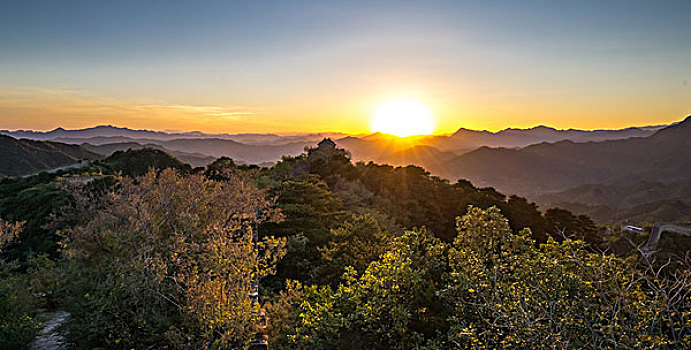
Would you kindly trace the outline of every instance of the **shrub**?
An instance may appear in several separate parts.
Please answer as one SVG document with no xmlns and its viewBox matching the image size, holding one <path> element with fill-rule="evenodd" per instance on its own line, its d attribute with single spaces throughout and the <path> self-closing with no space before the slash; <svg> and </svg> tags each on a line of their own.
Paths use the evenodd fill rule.
<svg viewBox="0 0 691 350">
<path fill-rule="evenodd" d="M 34 304 L 29 292 L 25 287 L 23 282 L 27 281 L 13 271 L 17 268 L 16 264 L 7 263 L 4 261 L 0 261 L 0 348 L 5 349 L 22 349 L 29 343 L 36 333 L 39 325 L 33 318 L 34 311 Z M 3 245 L 17 237 L 22 227 L 22 223 L 8 223 L 0 220 L 0 252 L 2 249 Z"/>
<path fill-rule="evenodd" d="M 216 348 L 245 347 L 257 331 L 258 305 L 252 303 L 249 297 L 253 282 L 274 272 L 276 261 L 282 256 L 284 241 L 267 237 L 254 245 L 252 228 L 259 211 L 263 211 L 271 204 L 264 199 L 264 194 L 248 184 L 247 179 L 236 175 L 223 182 L 209 180 L 200 175 L 181 176 L 171 169 L 158 173 L 153 171 L 135 180 L 124 178 L 116 190 L 97 201 L 80 200 L 83 219 L 80 224 L 64 233 L 63 246 L 73 280 L 73 298 L 70 302 L 73 322 L 71 332 L 79 346 L 135 347 Z"/>
</svg>

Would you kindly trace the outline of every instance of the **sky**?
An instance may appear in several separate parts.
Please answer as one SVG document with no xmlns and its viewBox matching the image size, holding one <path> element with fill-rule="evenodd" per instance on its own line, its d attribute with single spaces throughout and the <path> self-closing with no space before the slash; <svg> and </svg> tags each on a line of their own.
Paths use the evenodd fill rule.
<svg viewBox="0 0 691 350">
<path fill-rule="evenodd" d="M 691 1 L 382 1 L 154 1 L 20 1 L 0 0 L 0 129 L 50 130 L 57 127 L 78 128 L 104 124 L 144 129 L 219 132 L 369 132 L 374 109 L 390 99 L 416 99 L 428 106 L 436 118 L 435 133 L 449 133 L 461 128 L 495 130 L 546 125 L 561 128 L 595 129 L 662 124 L 680 120 L 691 113 Z"/>
</svg>

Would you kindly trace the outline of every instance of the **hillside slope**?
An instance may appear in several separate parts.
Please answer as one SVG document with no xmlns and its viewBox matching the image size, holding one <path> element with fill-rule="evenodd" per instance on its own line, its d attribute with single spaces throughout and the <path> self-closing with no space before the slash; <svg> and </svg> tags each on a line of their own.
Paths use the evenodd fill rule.
<svg viewBox="0 0 691 350">
<path fill-rule="evenodd" d="M 189 164 L 186 164 L 166 153 L 158 149 L 148 148 L 130 149 L 126 151 L 117 151 L 97 164 L 105 167 L 110 171 L 116 173 L 120 173 L 127 176 L 140 176 L 146 174 L 151 168 L 158 169 L 163 169 L 170 168 L 175 169 L 184 174 L 190 173 L 193 170 Z"/>
<path fill-rule="evenodd" d="M 101 158 L 100 155 L 89 151 L 77 145 L 70 145 L 56 142 L 38 141 L 23 139 L 16 139 L 8 136 L 0 135 L 0 176 L 18 176 L 25 175 L 45 170 L 74 164 L 86 159 L 92 160 Z"/>
<path fill-rule="evenodd" d="M 625 185 L 616 185 L 596 184 L 582 185 L 560 192 L 546 194 L 533 198 L 541 207 L 546 208 L 555 206 L 564 208 L 579 214 L 585 214 L 600 222 L 614 222 L 626 220 L 636 222 L 642 220 L 646 222 L 688 220 L 691 216 L 691 179 L 669 183 L 653 182 L 641 182 Z"/>
</svg>

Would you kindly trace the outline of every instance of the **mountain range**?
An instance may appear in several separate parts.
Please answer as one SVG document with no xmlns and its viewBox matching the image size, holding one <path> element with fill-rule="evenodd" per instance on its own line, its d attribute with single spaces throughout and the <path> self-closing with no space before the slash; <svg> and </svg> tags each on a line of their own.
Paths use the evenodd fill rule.
<svg viewBox="0 0 691 350">
<path fill-rule="evenodd" d="M 0 134 L 27 139 L 60 142 L 70 144 L 88 144 L 92 146 L 100 146 L 118 144 L 156 145 L 170 152 L 196 153 L 208 157 L 228 156 L 239 162 L 254 163 L 268 163 L 277 161 L 284 155 L 296 155 L 302 152 L 305 147 L 312 146 L 325 137 L 331 137 L 341 146 L 349 150 L 355 160 L 372 160 L 397 164 L 414 161 L 422 149 L 418 146 L 425 146 L 426 157 L 445 158 L 453 154 L 460 155 L 482 146 L 514 148 L 542 142 L 554 142 L 564 140 L 570 140 L 575 142 L 596 141 L 649 136 L 663 126 L 640 127 L 615 130 L 559 130 L 544 126 L 540 126 L 528 129 L 507 129 L 497 132 L 471 130 L 462 128 L 450 135 L 409 137 L 403 139 L 379 133 L 362 136 L 353 136 L 340 133 L 319 133 L 286 135 L 268 134 L 211 134 L 199 132 L 169 132 L 146 130 L 137 130 L 107 125 L 83 129 L 69 130 L 61 128 L 46 132 L 26 130 L 0 130 Z M 123 146 L 109 146 L 113 149 L 123 149 Z M 407 157 L 408 149 L 412 155 Z"/>
<path fill-rule="evenodd" d="M 463 178 L 482 186 L 492 186 L 505 193 L 514 193 L 530 197 L 540 194 L 560 191 L 583 184 L 629 184 L 641 181 L 673 182 L 691 177 L 691 116 L 682 122 L 663 128 L 646 137 L 636 137 L 596 142 L 577 143 L 569 140 L 552 143 L 545 142 L 517 149 L 482 147 L 452 159 L 442 175 L 452 179 Z"/>
<path fill-rule="evenodd" d="M 75 141 L 82 141 L 94 138 L 102 138 L 114 140 L 148 139 L 153 140 L 196 139 L 209 138 L 231 140 L 250 145 L 262 145 L 271 144 L 278 145 L 299 142 L 316 142 L 325 137 L 339 138 L 347 135 L 340 133 L 318 133 L 286 135 L 250 133 L 236 134 L 210 134 L 197 131 L 187 132 L 143 130 L 138 130 L 108 125 L 102 125 L 89 128 L 69 130 L 60 127 L 50 131 L 17 130 L 13 131 L 7 130 L 0 130 L 0 134 L 11 136 L 17 138 L 24 138 L 36 140 L 49 140 L 70 143 L 80 143 Z"/>
<path fill-rule="evenodd" d="M 440 136 L 424 136 L 419 138 L 432 143 L 438 142 L 441 148 L 446 148 L 441 144 L 450 143 L 449 147 L 453 148 L 462 147 L 475 147 L 479 145 L 510 147 L 520 147 L 539 142 L 551 142 L 568 139 L 578 142 L 593 141 L 649 135 L 666 125 L 661 125 L 609 130 L 583 130 L 575 129 L 559 130 L 551 127 L 541 126 L 525 129 L 510 128 L 495 132 L 462 128 L 450 135 Z M 25 138 L 37 140 L 72 139 L 82 139 L 96 137 L 123 137 L 140 139 L 144 138 L 151 139 L 166 140 L 184 138 L 211 138 L 228 139 L 247 144 L 278 144 L 307 141 L 317 141 L 324 137 L 338 139 L 349 135 L 332 132 L 322 133 L 290 134 L 282 135 L 269 133 L 211 134 L 197 131 L 187 132 L 143 130 L 139 130 L 109 125 L 101 125 L 89 128 L 69 130 L 60 127 L 50 131 L 16 130 L 0 130 L 0 133 L 18 138 Z M 371 138 L 382 134 L 376 133 L 365 137 Z"/>
<path fill-rule="evenodd" d="M 684 208 L 691 205 L 687 192 L 673 190 L 687 187 L 684 181 L 691 180 L 691 116 L 680 122 L 664 126 L 637 127 L 614 130 L 559 130 L 543 126 L 526 129 L 507 129 L 497 132 L 460 129 L 451 135 L 421 136 L 401 138 L 379 133 L 357 136 L 329 133 L 284 135 L 268 134 L 209 134 L 198 132 L 181 133 L 131 129 L 105 126 L 76 130 L 56 129 L 48 132 L 0 130 L 0 134 L 12 136 L 2 138 L 3 156 L 12 153 L 17 165 L 12 169 L 0 169 L 0 175 L 19 175 L 61 166 L 83 159 L 103 158 L 115 152 L 129 149 L 152 148 L 165 152 L 195 167 L 205 165 L 222 156 L 230 157 L 238 163 L 248 163 L 268 166 L 285 156 L 296 156 L 325 137 L 331 137 L 339 146 L 348 150 L 355 161 L 372 161 L 401 166 L 411 164 L 422 166 L 431 173 L 451 180 L 466 179 L 479 186 L 493 187 L 504 193 L 521 195 L 534 200 L 542 206 L 560 205 L 578 213 L 586 213 L 601 221 L 611 218 L 633 217 L 644 218 L 652 205 L 658 204 L 658 208 Z M 45 156 L 54 151 L 56 156 Z M 659 217 L 671 210 L 665 209 Z"/>
</svg>

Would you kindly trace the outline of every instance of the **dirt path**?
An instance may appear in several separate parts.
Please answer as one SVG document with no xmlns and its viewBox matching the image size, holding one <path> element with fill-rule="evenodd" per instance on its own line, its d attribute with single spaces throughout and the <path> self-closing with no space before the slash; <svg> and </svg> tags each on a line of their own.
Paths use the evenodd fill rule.
<svg viewBox="0 0 691 350">
<path fill-rule="evenodd" d="M 46 313 L 40 316 L 46 319 L 43 329 L 38 334 L 34 340 L 29 346 L 29 350 L 60 350 L 67 349 L 63 335 L 58 333 L 58 329 L 66 320 L 69 316 L 69 313 L 62 311 L 55 311 L 57 312 Z"/>
</svg>

